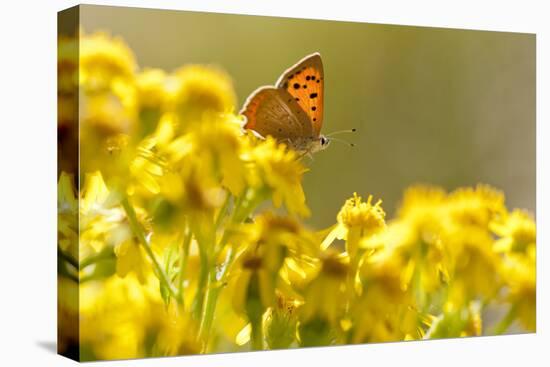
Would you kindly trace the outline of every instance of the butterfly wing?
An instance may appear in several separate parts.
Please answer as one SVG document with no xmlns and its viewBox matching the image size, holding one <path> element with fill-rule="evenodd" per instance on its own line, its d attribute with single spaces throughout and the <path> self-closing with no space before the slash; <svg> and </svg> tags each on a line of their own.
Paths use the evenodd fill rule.
<svg viewBox="0 0 550 367">
<path fill-rule="evenodd" d="M 311 137 L 314 135 L 311 124 L 307 115 L 301 108 L 292 96 L 286 90 L 272 87 L 262 87 L 257 90 L 249 97 L 240 113 L 246 117 L 247 121 L 244 127 L 255 131 L 264 137 L 270 135 L 280 141 L 292 141 L 298 138 Z"/>
<path fill-rule="evenodd" d="M 323 121 L 324 93 L 324 75 L 321 57 L 319 53 L 313 53 L 299 61 L 299 62 L 285 71 L 276 83 L 277 87 L 285 90 L 293 96 L 299 105 L 308 116 L 311 124 L 316 136 L 319 136 Z"/>
</svg>

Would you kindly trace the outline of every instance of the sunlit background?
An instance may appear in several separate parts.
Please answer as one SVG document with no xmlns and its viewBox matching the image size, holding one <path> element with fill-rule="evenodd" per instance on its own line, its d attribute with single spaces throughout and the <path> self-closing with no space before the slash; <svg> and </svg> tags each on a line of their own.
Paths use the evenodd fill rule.
<svg viewBox="0 0 550 367">
<path fill-rule="evenodd" d="M 217 64 L 232 75 L 240 106 L 253 90 L 262 85 L 273 84 L 285 69 L 307 54 L 317 51 L 322 54 L 326 80 L 324 133 L 354 127 L 358 133 L 339 137 L 355 143 L 355 148 L 334 142 L 327 151 L 316 154 L 305 177 L 305 188 L 308 204 L 314 214 L 308 221 L 318 229 L 334 223 L 334 215 L 354 190 L 383 199 L 383 206 L 391 216 L 405 187 L 418 182 L 440 185 L 450 190 L 460 186 L 471 186 L 480 182 L 490 184 L 504 191 L 509 205 L 535 211 L 535 35 L 525 34 L 431 28 L 280 18 L 93 6 L 84 6 L 80 21 L 85 32 L 103 30 L 123 38 L 136 55 L 140 67 L 157 67 L 170 71 L 186 63 Z"/>
</svg>

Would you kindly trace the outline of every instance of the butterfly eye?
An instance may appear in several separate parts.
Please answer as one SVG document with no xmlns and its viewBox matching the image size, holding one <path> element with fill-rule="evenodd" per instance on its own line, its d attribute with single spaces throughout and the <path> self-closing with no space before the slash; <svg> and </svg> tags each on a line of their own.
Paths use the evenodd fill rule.
<svg viewBox="0 0 550 367">
<path fill-rule="evenodd" d="M 327 138 L 323 136 L 320 137 L 320 142 L 322 146 L 327 145 L 329 142 L 328 138 Z"/>
</svg>

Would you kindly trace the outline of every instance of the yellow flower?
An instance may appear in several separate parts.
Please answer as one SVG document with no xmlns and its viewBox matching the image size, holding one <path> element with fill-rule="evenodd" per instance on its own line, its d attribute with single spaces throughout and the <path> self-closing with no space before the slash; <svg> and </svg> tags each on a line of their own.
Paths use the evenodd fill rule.
<svg viewBox="0 0 550 367">
<path fill-rule="evenodd" d="M 136 128 L 137 122 L 136 93 L 133 85 L 128 84 L 122 81 L 114 81 L 110 89 L 96 94 L 89 94 L 82 98 L 80 107 L 81 118 L 83 131 L 81 140 L 85 141 L 89 140 L 93 142 L 97 141 L 100 145 L 103 139 L 118 134 L 132 134 Z M 94 146 L 94 152 L 102 150 Z"/>
<path fill-rule="evenodd" d="M 305 195 L 301 184 L 302 176 L 306 170 L 297 158 L 297 153 L 289 149 L 283 144 L 277 144 L 275 140 L 268 136 L 266 140 L 261 142 L 251 149 L 250 155 L 250 159 L 256 166 L 258 170 L 257 176 L 254 180 L 256 185 L 265 185 L 272 193 L 273 202 L 276 207 L 280 207 L 283 203 L 289 212 L 304 216 L 308 216 L 310 213 L 305 203 Z"/>
<path fill-rule="evenodd" d="M 67 251 L 74 259 L 78 259 L 78 202 L 75 191 L 72 175 L 62 172 L 59 178 L 58 187 L 58 242 L 59 246 L 63 251 Z"/>
<path fill-rule="evenodd" d="M 135 272 L 140 282 L 144 282 L 151 269 L 140 246 L 132 233 L 125 213 L 119 205 L 117 196 L 111 193 L 104 182 L 100 171 L 86 175 L 84 186 L 81 197 L 80 208 L 80 259 L 82 260 L 97 253 L 107 247 L 112 246 L 117 259 L 116 269 L 119 276 L 124 277 L 130 272 Z M 82 272 L 91 271 L 86 268 Z M 140 211 L 141 217 L 145 216 Z"/>
<path fill-rule="evenodd" d="M 139 136 L 147 136 L 154 132 L 157 127 L 160 120 L 163 116 L 171 112 L 170 102 L 178 85 L 178 80 L 174 75 L 165 73 L 162 69 L 147 68 L 136 75 L 136 81 L 137 99 L 139 103 L 139 111 L 140 127 Z"/>
<path fill-rule="evenodd" d="M 448 203 L 451 217 L 458 223 L 464 225 L 470 225 L 479 226 L 485 228 L 488 226 L 490 221 L 503 215 L 506 211 L 504 203 L 504 194 L 488 185 L 478 184 L 475 189 L 471 188 L 460 188 L 451 193 L 448 198 Z"/>
<path fill-rule="evenodd" d="M 180 120 L 180 130 L 187 131 L 193 126 L 200 122 L 205 114 L 216 114 L 229 112 L 234 109 L 236 99 L 230 77 L 224 72 L 216 68 L 197 65 L 190 65 L 182 68 L 176 71 L 175 76 L 178 82 L 178 86 L 173 94 L 172 103 L 173 108 Z"/>
<path fill-rule="evenodd" d="M 373 196 L 370 194 L 366 202 L 363 202 L 361 197 L 354 193 L 353 197 L 347 200 L 337 215 L 337 223 L 327 236 L 322 243 L 322 248 L 327 248 L 336 238 L 346 240 L 346 250 L 352 260 L 353 267 L 355 269 L 359 260 L 359 247 L 361 240 L 377 234 L 386 228 L 385 217 L 385 213 L 381 205 L 382 201 L 380 199 L 374 206 L 372 203 Z"/>
<path fill-rule="evenodd" d="M 162 69 L 156 69 L 150 68 L 142 71 L 136 75 L 136 85 L 138 94 L 138 98 L 141 108 L 158 109 L 163 108 L 166 101 L 169 85 L 169 78 Z"/>
<path fill-rule="evenodd" d="M 448 197 L 444 190 L 436 186 L 416 185 L 406 189 L 400 206 L 398 210 L 397 218 L 390 223 L 387 233 L 388 246 L 395 248 L 394 254 L 404 259 L 408 270 L 407 274 L 403 279 L 407 278 L 407 282 L 413 281 L 416 276 L 423 292 L 432 292 L 443 282 L 447 281 L 449 269 L 449 262 L 446 245 L 442 238 L 450 226 L 450 221 L 447 203 Z"/>
<path fill-rule="evenodd" d="M 524 256 L 517 253 L 510 253 L 505 256 L 500 268 L 500 273 L 508 287 L 506 296 L 506 300 L 512 305 L 512 316 L 517 317 L 523 326 L 528 330 L 534 332 L 536 329 L 536 259 L 535 248 L 531 247 Z"/>
<path fill-rule="evenodd" d="M 254 223 L 241 225 L 239 230 L 230 238 L 229 242 L 241 244 L 235 249 L 240 252 L 231 273 L 238 274 L 234 291 L 233 306 L 239 312 L 244 312 L 250 283 L 257 280 L 259 282 L 257 292 L 262 304 L 265 310 L 273 304 L 275 295 L 275 286 L 278 276 L 278 272 L 283 265 L 286 255 L 290 252 L 296 254 L 304 248 L 305 236 L 300 225 L 293 219 L 268 213 L 256 217 Z"/>
<path fill-rule="evenodd" d="M 352 199 L 348 199 L 338 214 L 337 218 L 339 223 L 349 230 L 355 228 L 359 228 L 367 234 L 372 234 L 377 232 L 385 227 L 385 220 L 384 222 L 385 213 L 381 206 L 382 201 L 380 199 L 374 206 L 372 203 L 372 195 L 369 195 L 367 202 L 362 202 L 362 198 L 355 193 Z"/>
<path fill-rule="evenodd" d="M 403 221 L 410 229 L 409 236 L 403 236 L 402 243 L 408 243 L 412 246 L 416 246 L 420 241 L 429 244 L 435 244 L 440 238 L 442 233 L 448 225 L 447 195 L 444 190 L 438 187 L 420 185 L 416 185 L 405 190 L 402 202 L 398 210 L 398 219 Z"/>
<path fill-rule="evenodd" d="M 493 232 L 501 237 L 494 242 L 493 250 L 503 254 L 503 259 L 500 263 L 499 272 L 507 288 L 505 298 L 511 305 L 510 318 L 518 318 L 523 327 L 530 331 L 536 331 L 536 225 L 531 216 L 525 211 L 516 209 L 508 215 L 492 222 L 490 227 Z"/>
<path fill-rule="evenodd" d="M 321 261 L 321 265 L 316 276 L 305 289 L 305 302 L 301 310 L 301 320 L 306 322 L 315 317 L 318 317 L 326 320 L 333 324 L 337 324 L 339 320 L 343 315 L 345 304 L 344 300 L 346 295 L 345 291 L 347 276 L 349 272 L 349 257 L 330 251 L 323 254 Z"/>
<path fill-rule="evenodd" d="M 134 57 L 131 51 L 121 39 L 112 37 L 104 33 L 95 33 L 90 35 L 82 35 L 80 42 L 80 86 L 81 90 L 79 108 L 80 125 L 79 136 L 81 141 L 87 144 L 80 144 L 80 165 L 84 171 L 90 171 L 101 170 L 105 178 L 110 181 L 113 176 L 119 180 L 127 176 L 128 152 L 133 145 L 136 131 L 138 127 L 138 117 L 137 94 L 134 73 L 137 67 Z M 119 145 L 124 139 L 127 144 Z"/>
<path fill-rule="evenodd" d="M 299 310 L 300 325 L 299 326 L 300 342 L 302 346 L 313 346 L 328 345 L 337 343 L 342 329 L 341 323 L 344 318 L 347 305 L 348 288 L 348 277 L 351 271 L 348 257 L 329 250 L 322 255 L 318 272 L 303 291 L 304 303 Z"/>
<path fill-rule="evenodd" d="M 117 276 L 124 277 L 131 272 L 135 273 L 140 283 L 145 283 L 149 267 L 144 251 L 137 242 L 130 238 L 116 245 L 114 251 L 117 258 L 116 267 Z"/>
<path fill-rule="evenodd" d="M 175 303 L 171 303 L 168 307 L 159 312 L 158 328 L 160 329 L 155 342 L 155 349 L 157 352 L 152 355 L 166 356 L 189 355 L 200 353 L 201 349 L 200 345 L 194 336 L 198 330 L 196 323 L 190 317 L 190 315 L 178 307 Z"/>
<path fill-rule="evenodd" d="M 97 171 L 85 175 L 84 184 L 81 194 L 80 207 L 80 255 L 81 259 L 87 256 L 100 251 L 111 243 L 109 240 L 112 234 L 121 232 L 125 233 L 129 231 L 123 224 L 124 218 L 124 214 L 122 210 L 115 206 L 116 198 L 112 196 L 103 179 L 101 172 Z"/>
<path fill-rule="evenodd" d="M 519 252 L 524 253 L 532 247 L 535 248 L 536 238 L 536 226 L 534 221 L 526 211 L 516 209 L 510 214 L 499 221 L 493 221 L 490 225 L 491 231 L 500 237 L 495 243 L 494 248 L 496 252 Z"/>
<path fill-rule="evenodd" d="M 151 194 L 161 194 L 173 203 L 178 205 L 186 203 L 195 208 L 217 207 L 223 199 L 222 186 L 227 188 L 234 196 L 241 195 L 246 183 L 246 165 L 240 158 L 241 150 L 243 149 L 239 126 L 234 120 L 234 115 L 212 116 L 187 134 L 177 136 L 174 127 L 174 116 L 166 113 L 161 119 L 155 133 L 142 141 L 138 147 L 136 156 L 130 164 L 130 171 L 135 181 L 128 192 L 133 195 L 141 186 Z"/>
<path fill-rule="evenodd" d="M 155 276 L 151 273 L 145 284 L 141 284 L 133 277 L 111 277 L 101 282 L 86 282 L 80 286 L 80 338 L 81 344 L 90 347 L 92 354 L 83 358 L 90 360 L 138 358 L 145 356 L 147 337 L 154 329 L 156 316 L 163 311 L 163 305 L 158 290 L 158 282 Z"/>
<path fill-rule="evenodd" d="M 266 341 L 270 349 L 279 349 L 288 348 L 296 340 L 297 314 L 297 308 L 300 304 L 297 300 L 287 298 L 278 291 L 276 295 L 277 299 L 276 305 L 270 308 L 265 323 L 266 337 Z"/>
<path fill-rule="evenodd" d="M 254 227 L 256 231 L 255 236 L 255 242 L 265 244 L 270 244 L 276 246 L 285 246 L 293 254 L 299 256 L 317 254 L 315 239 L 310 232 L 305 229 L 300 222 L 294 218 L 286 216 L 278 215 L 268 212 L 266 212 L 254 218 Z"/>
<path fill-rule="evenodd" d="M 135 154 L 129 165 L 129 170 L 132 180 L 130 181 L 126 191 L 130 195 L 136 194 L 136 191 L 141 191 L 141 193 L 149 193 L 155 195 L 160 192 L 160 180 L 167 170 L 167 164 L 166 159 L 159 147 L 159 143 L 156 134 L 141 141 L 137 147 Z"/>
<path fill-rule="evenodd" d="M 98 32 L 90 35 L 82 35 L 80 41 L 79 57 L 80 59 L 80 82 L 84 85 L 86 89 L 94 91 L 111 88 L 111 83 L 119 78 L 128 79 L 132 79 L 137 66 L 133 53 L 121 38 L 111 37 L 105 33 Z"/>
<path fill-rule="evenodd" d="M 401 265 L 400 279 L 401 283 L 400 287 L 404 290 L 412 287 L 417 288 L 417 294 L 425 295 L 437 291 L 439 287 L 447 282 L 449 277 L 449 260 L 445 250 L 443 242 L 439 239 L 434 239 L 431 243 L 425 242 L 419 238 L 418 228 L 408 221 L 404 220 L 395 220 L 389 223 L 387 230 L 362 242 L 361 246 L 368 249 L 363 256 L 364 261 L 373 262 L 390 260 Z"/>
<path fill-rule="evenodd" d="M 385 247 L 372 255 L 365 253 L 361 262 L 358 275 L 361 281 L 362 288 L 358 299 L 350 305 L 355 321 L 355 326 L 353 332 L 353 343 L 378 342 L 397 340 L 402 340 L 406 337 L 417 339 L 422 335 L 419 325 L 419 316 L 413 290 L 409 285 L 414 263 L 400 253 L 400 248 Z"/>
<path fill-rule="evenodd" d="M 480 184 L 473 188 L 460 188 L 449 194 L 447 203 L 450 223 L 443 236 L 442 240 L 451 258 L 450 269 L 450 277 L 449 302 L 458 307 L 466 305 L 469 300 L 481 298 L 483 300 L 491 299 L 495 296 L 502 284 L 497 269 L 500 260 L 493 248 L 493 237 L 489 230 L 490 223 L 506 215 L 506 211 L 503 194 L 490 186 Z"/>
<path fill-rule="evenodd" d="M 260 305 L 261 309 L 257 310 L 252 310 L 253 316 L 258 316 L 257 311 L 261 313 L 273 304 L 275 293 L 275 282 L 273 269 L 268 268 L 269 257 L 256 255 L 251 251 L 240 256 L 235 265 L 236 268 L 240 268 L 240 270 L 235 269 L 234 274 L 236 275 L 235 282 L 231 287 L 232 299 L 233 306 L 236 312 L 248 315 L 251 311 L 249 306 L 252 302 L 257 300 Z"/>
<path fill-rule="evenodd" d="M 222 205 L 226 195 L 224 191 L 219 187 L 218 183 L 209 176 L 207 169 L 195 161 L 193 165 L 189 165 L 189 169 L 185 169 L 180 173 L 183 180 L 183 189 L 184 195 L 183 206 L 188 208 L 189 210 L 197 212 L 211 212 Z M 167 188 L 162 191 L 166 192 Z"/>
<path fill-rule="evenodd" d="M 240 121 L 235 115 L 227 114 L 213 118 L 208 122 L 203 121 L 203 123 L 189 135 L 193 146 L 191 154 L 196 157 L 201 157 L 205 164 L 211 165 L 212 175 L 220 179 L 222 184 L 235 196 L 239 196 L 242 192 L 246 183 L 246 169 L 245 164 L 240 158 L 244 148 L 241 133 Z"/>
<path fill-rule="evenodd" d="M 362 202 L 362 198 L 355 193 L 353 197 L 347 200 L 337 215 L 337 219 L 339 227 L 339 234 L 338 238 L 347 239 L 351 232 L 356 230 L 359 237 L 367 236 L 375 234 L 385 228 L 385 213 L 381 206 L 382 201 L 380 199 L 374 206 L 372 203 L 373 195 L 369 195 L 367 202 Z"/>
</svg>

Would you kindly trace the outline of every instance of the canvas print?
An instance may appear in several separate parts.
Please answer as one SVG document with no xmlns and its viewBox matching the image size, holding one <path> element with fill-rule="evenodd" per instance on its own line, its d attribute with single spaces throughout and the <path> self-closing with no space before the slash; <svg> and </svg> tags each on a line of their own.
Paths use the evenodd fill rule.
<svg viewBox="0 0 550 367">
<path fill-rule="evenodd" d="M 88 361 L 268 350 L 536 332 L 535 81 L 535 35 L 513 33 L 85 5 L 59 12 L 58 65 L 58 351 L 75 360 Z"/>
</svg>

